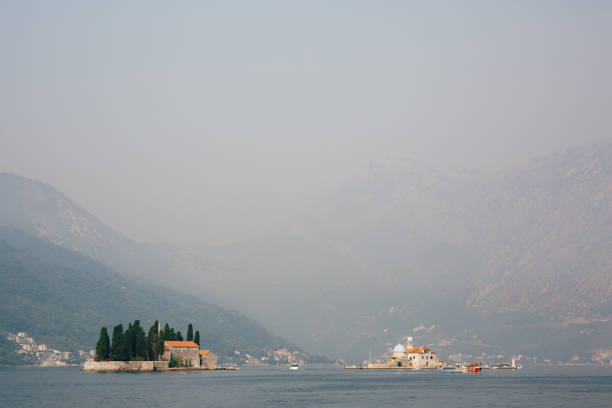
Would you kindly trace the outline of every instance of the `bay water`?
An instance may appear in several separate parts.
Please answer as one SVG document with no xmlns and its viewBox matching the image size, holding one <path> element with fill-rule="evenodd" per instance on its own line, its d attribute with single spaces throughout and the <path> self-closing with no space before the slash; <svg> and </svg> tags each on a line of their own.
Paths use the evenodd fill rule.
<svg viewBox="0 0 612 408">
<path fill-rule="evenodd" d="M 384 406 L 427 407 L 612 407 L 612 367 L 526 367 L 521 370 L 508 370 L 484 371 L 480 374 L 467 374 L 443 371 L 357 370 L 345 370 L 337 368 L 304 368 L 291 372 L 287 367 L 271 368 L 245 368 L 235 371 L 210 371 L 147 373 L 107 373 L 85 372 L 78 367 L 59 368 L 25 367 L 0 367 L 0 407 L 102 407 L 106 408 L 117 407 L 178 407 L 371 407 Z"/>
</svg>

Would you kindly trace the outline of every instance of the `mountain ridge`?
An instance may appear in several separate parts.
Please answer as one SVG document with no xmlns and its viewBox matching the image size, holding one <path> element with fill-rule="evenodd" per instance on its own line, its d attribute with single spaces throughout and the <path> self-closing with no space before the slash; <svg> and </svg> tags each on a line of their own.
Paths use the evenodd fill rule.
<svg viewBox="0 0 612 408">
<path fill-rule="evenodd" d="M 205 289 L 278 332 L 288 333 L 289 339 L 315 352 L 337 357 L 356 358 L 373 345 L 379 350 L 409 334 L 422 336 L 423 343 L 437 345 L 441 355 L 505 350 L 513 354 L 554 361 L 569 361 L 579 354 L 579 362 L 589 361 L 592 350 L 612 349 L 612 145 L 605 144 L 571 150 L 536 159 L 497 172 L 439 171 L 412 160 L 395 159 L 391 166 L 376 165 L 305 211 L 283 230 L 274 235 L 226 246 L 197 248 L 158 245 L 155 250 L 134 245 L 133 260 L 120 262 L 127 272 L 137 275 L 143 271 L 128 270 L 141 259 L 140 269 L 147 269 L 143 275 L 163 284 L 187 287 L 194 293 Z M 141 268 L 154 258 L 152 268 Z M 171 281 L 162 271 L 171 271 Z"/>
<path fill-rule="evenodd" d="M 0 293 L 0 329 L 13 332 L 25 331 L 41 342 L 70 351 L 93 349 L 101 326 L 111 327 L 118 323 L 139 319 L 146 325 L 150 325 L 155 319 L 179 327 L 187 327 L 188 322 L 200 329 L 202 344 L 212 349 L 226 361 L 235 362 L 244 362 L 243 356 L 266 357 L 275 350 L 285 348 L 297 352 L 303 359 L 311 359 L 311 356 L 285 340 L 272 334 L 256 323 L 237 312 L 221 308 L 193 296 L 125 278 L 101 264 L 77 252 L 51 243 L 14 227 L 0 227 L 0 273 L 3 283 Z"/>
</svg>

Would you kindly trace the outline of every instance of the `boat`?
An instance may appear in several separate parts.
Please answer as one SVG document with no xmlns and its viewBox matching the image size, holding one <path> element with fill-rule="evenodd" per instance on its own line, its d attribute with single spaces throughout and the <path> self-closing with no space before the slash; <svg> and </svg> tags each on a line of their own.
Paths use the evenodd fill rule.
<svg viewBox="0 0 612 408">
<path fill-rule="evenodd" d="M 295 364 L 291 364 L 289 368 L 291 370 L 297 370 L 299 369 L 299 365 L 294 363 Z"/>
<path fill-rule="evenodd" d="M 466 373 L 480 373 L 482 369 L 480 361 L 479 363 L 473 363 L 468 365 L 466 371 Z"/>
<path fill-rule="evenodd" d="M 511 364 L 505 362 L 501 363 L 495 364 L 490 368 L 493 370 L 500 370 L 498 369 L 507 370 L 514 370 L 519 369 L 523 366 L 517 365 L 515 360 L 513 358 Z"/>
<path fill-rule="evenodd" d="M 451 371 L 457 371 L 457 367 L 456 366 L 448 365 L 445 365 L 438 367 L 438 370 Z"/>
</svg>

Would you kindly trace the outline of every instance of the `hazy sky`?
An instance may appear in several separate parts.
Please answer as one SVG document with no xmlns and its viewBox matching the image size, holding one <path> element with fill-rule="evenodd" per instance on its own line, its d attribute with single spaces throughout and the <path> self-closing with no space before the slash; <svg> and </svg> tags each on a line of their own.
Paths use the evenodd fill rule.
<svg viewBox="0 0 612 408">
<path fill-rule="evenodd" d="M 612 141 L 612 1 L 413 2 L 395 1 L 275 2 L 33 1 L 0 1 L 0 170 L 34 178 L 58 188 L 120 232 L 138 240 L 207 243 L 226 242 L 252 237 L 277 226 L 323 192 L 338 186 L 368 161 L 393 156 L 407 156 L 441 168 L 452 166 L 476 167 L 500 165 L 594 141 Z"/>
</svg>

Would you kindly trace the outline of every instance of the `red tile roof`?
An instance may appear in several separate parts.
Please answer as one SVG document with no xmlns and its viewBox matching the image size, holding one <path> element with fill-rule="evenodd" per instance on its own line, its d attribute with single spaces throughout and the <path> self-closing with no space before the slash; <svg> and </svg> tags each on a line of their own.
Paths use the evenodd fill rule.
<svg viewBox="0 0 612 408">
<path fill-rule="evenodd" d="M 430 348 L 423 346 L 422 346 L 418 348 L 408 349 L 407 348 L 406 353 L 423 353 L 426 351 L 432 350 Z"/>
<path fill-rule="evenodd" d="M 203 356 L 207 355 L 210 351 L 211 350 L 201 350 L 200 349 L 199 354 Z"/>
<path fill-rule="evenodd" d="M 199 345 L 192 341 L 164 341 L 164 346 L 177 347 L 199 348 Z"/>
</svg>

